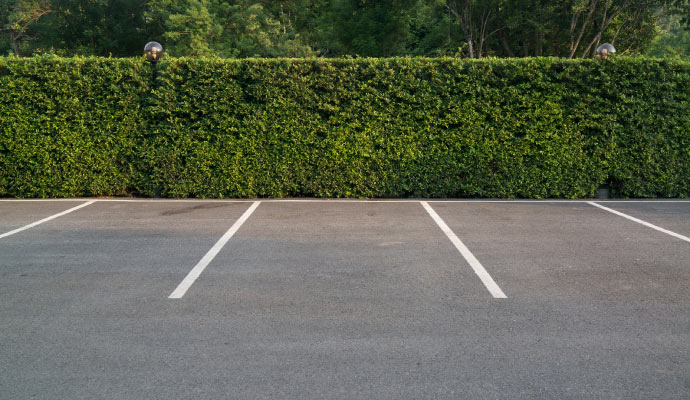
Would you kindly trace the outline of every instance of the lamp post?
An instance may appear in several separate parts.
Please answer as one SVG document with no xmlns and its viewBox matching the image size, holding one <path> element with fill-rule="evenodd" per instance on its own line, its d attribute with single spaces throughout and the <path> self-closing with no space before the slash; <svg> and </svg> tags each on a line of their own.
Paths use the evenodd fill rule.
<svg viewBox="0 0 690 400">
<path fill-rule="evenodd" d="M 144 48 L 144 54 L 147 60 L 151 63 L 152 69 L 152 88 L 155 89 L 157 82 L 157 64 L 163 54 L 163 48 L 161 44 L 155 41 L 147 42 Z M 154 188 L 154 197 L 157 198 L 161 197 L 161 187 L 157 184 Z M 148 97 L 153 100 L 152 96 Z"/>
<path fill-rule="evenodd" d="M 616 53 L 616 49 L 612 44 L 608 43 L 604 43 L 596 48 L 594 55 L 595 58 L 599 60 L 606 59 L 612 54 Z M 610 199 L 610 188 L 608 184 L 602 184 L 596 191 L 596 199 Z"/>
<path fill-rule="evenodd" d="M 157 64 L 162 56 L 163 52 L 163 48 L 161 44 L 155 41 L 151 41 L 146 44 L 144 48 L 144 53 L 147 59 L 151 63 L 153 70 L 153 84 L 155 87 L 157 75 Z"/>
<path fill-rule="evenodd" d="M 596 48 L 594 56 L 598 59 L 607 59 L 610 54 L 612 54 L 616 53 L 616 49 L 615 48 L 612 44 L 608 43 L 604 43 Z"/>
</svg>

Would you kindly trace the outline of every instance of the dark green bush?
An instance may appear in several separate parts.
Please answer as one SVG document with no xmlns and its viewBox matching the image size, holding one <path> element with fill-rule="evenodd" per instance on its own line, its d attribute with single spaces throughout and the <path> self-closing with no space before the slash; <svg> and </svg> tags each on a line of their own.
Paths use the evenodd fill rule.
<svg viewBox="0 0 690 400">
<path fill-rule="evenodd" d="M 39 197 L 136 194 L 175 197 L 486 197 L 575 198 L 592 196 L 600 184 L 611 184 L 614 195 L 634 197 L 689 197 L 690 186 L 690 63 L 620 58 L 606 61 L 549 59 L 479 60 L 397 58 L 393 59 L 337 59 L 275 60 L 167 59 L 158 66 L 158 80 L 153 84 L 151 66 L 141 59 L 64 58 L 46 57 L 29 59 L 0 58 L 0 196 Z"/>
</svg>

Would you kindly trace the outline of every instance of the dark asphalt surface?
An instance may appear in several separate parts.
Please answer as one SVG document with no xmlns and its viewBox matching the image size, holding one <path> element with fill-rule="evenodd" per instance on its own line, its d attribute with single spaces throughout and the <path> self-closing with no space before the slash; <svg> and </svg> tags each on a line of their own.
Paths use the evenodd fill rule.
<svg viewBox="0 0 690 400">
<path fill-rule="evenodd" d="M 262 202 L 181 299 L 168 299 L 169 294 L 253 202 L 177 202 L 155 201 L 99 202 L 0 240 L 0 399 L 690 399 L 690 244 L 583 202 L 433 202 L 429 203 L 484 266 L 508 298 L 494 299 L 455 247 L 418 202 Z M 690 233 L 690 202 L 599 202 L 610 208 L 689 237 Z M 30 202 L 0 201 L 0 234 L 82 204 L 87 200 Z"/>
</svg>

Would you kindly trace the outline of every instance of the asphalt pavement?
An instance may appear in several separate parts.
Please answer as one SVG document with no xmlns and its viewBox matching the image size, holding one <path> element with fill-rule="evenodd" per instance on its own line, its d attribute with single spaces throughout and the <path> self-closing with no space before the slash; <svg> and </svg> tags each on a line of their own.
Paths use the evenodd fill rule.
<svg viewBox="0 0 690 400">
<path fill-rule="evenodd" d="M 71 199 L 40 201 L 0 200 L 0 399 L 632 399 L 690 399 L 690 201 L 427 201 L 428 210 L 421 201 L 217 201 Z M 171 298 L 180 285 L 185 287 L 180 298 Z M 506 297 L 496 297 L 491 281 Z"/>
</svg>

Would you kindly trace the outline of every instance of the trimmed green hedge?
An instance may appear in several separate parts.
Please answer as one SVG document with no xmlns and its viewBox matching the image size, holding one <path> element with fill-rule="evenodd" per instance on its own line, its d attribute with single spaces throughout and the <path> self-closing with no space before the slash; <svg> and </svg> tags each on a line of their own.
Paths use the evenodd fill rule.
<svg viewBox="0 0 690 400">
<path fill-rule="evenodd" d="M 690 62 L 620 58 L 606 61 L 549 59 L 476 60 L 403 58 L 389 59 L 244 59 L 167 59 L 158 65 L 158 79 L 153 83 L 151 66 L 142 59 L 73 58 L 43 57 L 30 59 L 0 58 L 0 196 L 47 197 L 136 194 L 175 197 L 485 197 L 570 198 L 591 197 L 600 184 L 610 184 L 614 195 L 625 197 L 690 197 Z"/>
</svg>

